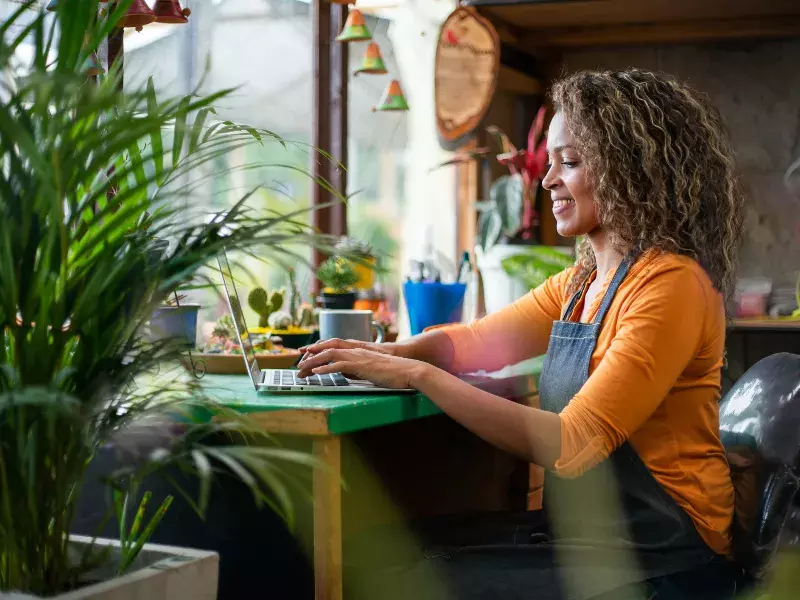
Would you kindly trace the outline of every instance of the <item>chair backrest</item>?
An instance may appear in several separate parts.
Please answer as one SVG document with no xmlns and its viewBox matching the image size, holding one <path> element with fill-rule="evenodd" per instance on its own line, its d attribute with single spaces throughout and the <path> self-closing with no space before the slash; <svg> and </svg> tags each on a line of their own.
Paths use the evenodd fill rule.
<svg viewBox="0 0 800 600">
<path fill-rule="evenodd" d="M 777 548 L 781 532 L 800 484 L 800 365 L 800 355 L 781 353 L 764 358 L 747 371 L 727 394 L 720 404 L 720 435 L 727 452 L 736 493 L 736 515 L 734 523 L 734 553 L 737 560 L 751 574 L 758 576 L 766 570 Z"/>
</svg>

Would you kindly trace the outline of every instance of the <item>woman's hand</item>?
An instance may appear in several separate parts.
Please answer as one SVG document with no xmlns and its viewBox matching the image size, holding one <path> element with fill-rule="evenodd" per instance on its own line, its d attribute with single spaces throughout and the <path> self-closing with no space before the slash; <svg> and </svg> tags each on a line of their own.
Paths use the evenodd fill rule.
<svg viewBox="0 0 800 600">
<path fill-rule="evenodd" d="M 391 355 L 387 353 L 358 348 L 328 348 L 317 353 L 305 356 L 299 364 L 299 377 L 303 378 L 313 374 L 345 373 L 353 377 L 369 381 L 378 386 L 393 389 L 402 389 L 415 388 L 414 384 L 426 369 L 432 368 L 427 363 Z"/>
<path fill-rule="evenodd" d="M 360 349 L 392 355 L 398 355 L 396 344 L 390 343 L 376 343 L 353 340 L 345 340 L 337 338 L 321 341 L 298 349 L 305 353 L 303 360 L 326 350 L 333 349 Z"/>
</svg>

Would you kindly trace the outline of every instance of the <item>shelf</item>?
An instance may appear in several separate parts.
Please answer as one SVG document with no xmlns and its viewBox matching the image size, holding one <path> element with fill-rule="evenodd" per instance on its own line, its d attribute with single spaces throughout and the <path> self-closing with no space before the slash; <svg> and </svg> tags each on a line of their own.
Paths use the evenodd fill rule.
<svg viewBox="0 0 800 600">
<path fill-rule="evenodd" d="M 464 3 L 475 7 L 495 24 L 504 39 L 526 50 L 663 43 L 684 43 L 704 41 L 800 37 L 800 1 L 794 0 L 532 0 L 525 1 L 469 0 Z"/>
</svg>

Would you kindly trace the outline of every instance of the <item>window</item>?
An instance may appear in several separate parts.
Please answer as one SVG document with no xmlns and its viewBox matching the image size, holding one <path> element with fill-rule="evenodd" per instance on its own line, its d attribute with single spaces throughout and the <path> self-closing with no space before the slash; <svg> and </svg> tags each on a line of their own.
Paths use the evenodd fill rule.
<svg viewBox="0 0 800 600">
<path fill-rule="evenodd" d="M 256 168 L 210 177 L 209 183 L 191 197 L 192 204 L 213 211 L 230 207 L 248 191 L 260 186 L 251 204 L 260 208 L 285 212 L 311 206 L 311 179 L 296 171 L 271 165 L 287 165 L 310 171 L 312 75 L 312 48 L 313 38 L 310 3 L 298 0 L 184 0 L 183 5 L 192 11 L 188 24 L 174 25 L 151 23 L 140 32 L 126 28 L 124 35 L 125 88 L 138 88 L 152 76 L 157 93 L 165 97 L 187 94 L 198 88 L 201 94 L 236 87 L 234 92 L 215 105 L 217 118 L 272 131 L 291 142 L 286 149 L 274 142 L 254 143 L 207 165 L 207 173 L 225 172 L 227 166 L 263 165 Z M 241 254 L 230 256 L 242 296 L 256 285 L 272 290 L 289 285 L 286 272 L 280 265 Z M 209 334 L 215 320 L 226 312 L 225 304 L 213 291 L 192 292 L 187 300 L 198 302 L 204 307 L 200 315 L 199 335 Z M 302 293 L 310 289 L 311 273 L 307 268 L 298 268 L 298 286 Z M 245 315 L 250 327 L 258 325 L 255 313 L 245 306 Z M 297 248 L 305 258 L 311 259 L 310 248 Z"/>
<path fill-rule="evenodd" d="M 456 250 L 455 170 L 451 168 L 435 169 L 447 156 L 438 143 L 434 118 L 433 77 L 436 42 L 440 25 L 457 4 L 454 0 L 398 1 L 389 9 L 386 2 L 360 0 L 358 6 L 365 14 L 367 25 L 380 49 L 388 71 L 386 75 L 352 74 L 349 81 L 348 194 L 352 195 L 348 209 L 348 232 L 353 237 L 371 243 L 375 249 L 386 257 L 387 274 L 379 279 L 391 309 L 397 313 L 397 329 L 402 336 L 407 333 L 405 310 L 402 304 L 401 285 L 410 260 L 425 258 L 429 250 L 433 252 L 445 276 L 455 276 Z M 408 112 L 372 112 L 392 78 L 399 81 L 410 107 Z M 361 63 L 367 43 L 352 43 L 349 47 L 350 72 L 354 73 Z"/>
</svg>

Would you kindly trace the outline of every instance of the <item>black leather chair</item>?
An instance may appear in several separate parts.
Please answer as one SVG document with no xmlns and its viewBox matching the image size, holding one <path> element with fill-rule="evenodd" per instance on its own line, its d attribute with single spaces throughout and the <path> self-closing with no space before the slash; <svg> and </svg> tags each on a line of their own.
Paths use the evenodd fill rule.
<svg viewBox="0 0 800 600">
<path fill-rule="evenodd" d="M 770 567 L 779 545 L 781 535 L 800 485 L 800 355 L 781 353 L 764 358 L 748 370 L 727 393 L 720 405 L 720 427 L 721 439 L 727 450 L 736 492 L 736 515 L 734 525 L 734 555 L 744 572 L 742 587 L 748 588 L 758 584 Z"/>
</svg>

